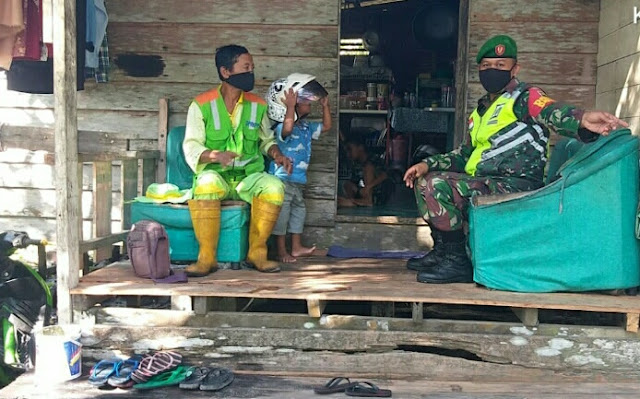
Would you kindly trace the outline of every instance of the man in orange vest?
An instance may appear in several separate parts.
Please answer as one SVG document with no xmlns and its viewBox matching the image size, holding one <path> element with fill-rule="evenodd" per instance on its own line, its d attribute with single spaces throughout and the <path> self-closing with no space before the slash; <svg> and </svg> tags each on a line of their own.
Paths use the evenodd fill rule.
<svg viewBox="0 0 640 399">
<path fill-rule="evenodd" d="M 276 223 L 284 197 L 284 187 L 280 179 L 264 172 L 265 164 L 263 156 L 268 156 L 290 173 L 292 168 L 291 162 L 279 151 L 269 120 L 264 116 L 267 109 L 266 101 L 250 92 L 254 86 L 254 61 L 246 48 L 238 45 L 229 45 L 216 49 L 215 62 L 221 83 L 218 87 L 197 96 L 189 106 L 183 149 L 187 163 L 195 173 L 193 190 L 194 198 L 188 203 L 196 237 L 200 245 L 198 261 L 185 269 L 190 276 L 203 276 L 217 269 L 216 254 L 220 230 L 221 200 L 229 199 L 246 201 L 251 204 L 251 216 L 247 262 L 261 272 L 279 272 L 279 263 L 267 260 L 267 248 L 266 243 Z"/>
<path fill-rule="evenodd" d="M 468 122 L 468 133 L 459 147 L 451 152 L 429 157 L 408 169 L 403 178 L 407 186 L 415 189 L 419 212 L 431 227 L 435 248 L 424 257 L 408 260 L 407 268 L 418 271 L 417 281 L 427 283 L 473 283 L 472 266 L 466 252 L 466 242 L 463 228 L 471 196 L 525 191 L 540 188 L 543 184 L 543 173 L 547 158 L 547 144 L 551 132 L 585 141 L 594 140 L 598 134 L 606 135 L 618 126 L 629 126 L 608 112 L 588 111 L 552 100 L 540 89 L 519 81 L 516 77 L 520 69 L 517 59 L 517 46 L 513 39 L 505 35 L 498 35 L 488 40 L 481 48 L 476 57 L 480 81 L 487 92 L 479 101 Z"/>
</svg>

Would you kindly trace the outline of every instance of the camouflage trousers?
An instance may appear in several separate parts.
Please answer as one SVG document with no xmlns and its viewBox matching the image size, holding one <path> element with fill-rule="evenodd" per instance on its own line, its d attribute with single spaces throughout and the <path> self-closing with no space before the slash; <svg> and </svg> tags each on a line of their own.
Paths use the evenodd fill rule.
<svg viewBox="0 0 640 399">
<path fill-rule="evenodd" d="M 455 231 L 463 228 L 463 224 L 468 218 L 468 209 L 470 200 L 473 195 L 483 195 L 509 193 L 531 190 L 538 188 L 535 184 L 522 179 L 503 177 L 474 177 L 465 173 L 443 172 L 431 172 L 416 181 L 414 188 L 418 209 L 423 218 L 434 228 L 441 231 Z"/>
</svg>

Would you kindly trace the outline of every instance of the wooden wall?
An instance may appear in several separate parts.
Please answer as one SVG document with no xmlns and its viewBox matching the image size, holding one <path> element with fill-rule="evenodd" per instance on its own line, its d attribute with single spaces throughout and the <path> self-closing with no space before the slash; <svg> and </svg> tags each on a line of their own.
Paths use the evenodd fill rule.
<svg viewBox="0 0 640 399">
<path fill-rule="evenodd" d="M 241 0 L 233 2 L 218 0 L 153 0 L 106 0 L 109 17 L 108 34 L 111 63 L 110 83 L 103 84 L 87 83 L 84 91 L 78 93 L 79 129 L 112 132 L 128 132 L 133 140 L 130 149 L 155 149 L 157 136 L 158 98 L 165 97 L 170 99 L 170 126 L 184 124 L 188 105 L 193 97 L 219 83 L 214 62 L 214 52 L 217 47 L 232 43 L 245 45 L 253 55 L 256 67 L 256 93 L 263 95 L 271 81 L 293 72 L 313 73 L 330 93 L 335 112 L 337 106 L 339 19 L 339 0 L 308 0 L 293 4 L 287 0 Z M 32 234 L 54 239 L 55 227 L 55 193 L 53 185 L 53 169 L 43 163 L 41 154 L 28 151 L 10 150 L 0 154 L 0 193 L 16 200 L 10 203 L 2 200 L 0 207 L 0 222 L 4 228 L 25 228 Z M 309 174 L 310 182 L 307 194 L 309 224 L 321 226 L 333 225 L 335 213 L 336 145 L 337 129 L 325 134 L 314 146 Z M 32 95 L 7 91 L 4 76 L 0 75 L 0 114 L 1 136 L 11 135 L 11 125 L 32 126 L 51 126 L 53 122 L 53 95 Z M 84 217 L 89 221 L 92 214 L 90 193 L 86 192 Z M 119 186 L 119 169 L 116 165 L 114 172 L 114 190 Z M 85 171 L 85 189 L 90 188 L 91 169 Z M 29 151 L 39 149 L 37 141 L 24 144 Z M 114 222 L 119 220 L 119 204 L 114 202 Z"/>
<path fill-rule="evenodd" d="M 640 24 L 634 24 L 633 6 L 640 6 L 637 1 L 627 0 L 614 1 L 603 0 L 600 13 L 599 43 L 596 97 L 596 104 L 597 108 L 613 113 L 624 120 L 628 121 L 634 134 L 640 134 Z"/>
<path fill-rule="evenodd" d="M 552 98 L 572 103 L 585 108 L 593 108 L 595 104 L 596 60 L 598 49 L 598 28 L 600 0 L 556 0 L 540 1 L 516 0 L 470 0 L 469 85 L 467 110 L 469 114 L 477 104 L 477 99 L 485 93 L 479 81 L 475 57 L 481 45 L 490 37 L 497 34 L 508 34 L 517 42 L 519 61 L 522 67 L 519 77 L 524 81 L 541 87 Z"/>
</svg>

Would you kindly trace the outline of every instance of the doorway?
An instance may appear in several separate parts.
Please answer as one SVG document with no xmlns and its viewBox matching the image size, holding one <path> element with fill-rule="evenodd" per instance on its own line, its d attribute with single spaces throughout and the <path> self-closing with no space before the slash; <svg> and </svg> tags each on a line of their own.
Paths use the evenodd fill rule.
<svg viewBox="0 0 640 399">
<path fill-rule="evenodd" d="M 339 197 L 337 213 L 341 218 L 390 216 L 416 218 L 417 212 L 413 190 L 406 187 L 402 179 L 407 168 L 428 156 L 452 150 L 456 139 L 454 134 L 457 114 L 464 114 L 463 102 L 456 97 L 456 86 L 460 87 L 466 77 L 466 62 L 458 65 L 461 49 L 466 56 L 466 19 L 461 27 L 459 10 L 468 7 L 468 0 L 343 0 L 341 11 L 339 129 L 338 191 Z"/>
</svg>

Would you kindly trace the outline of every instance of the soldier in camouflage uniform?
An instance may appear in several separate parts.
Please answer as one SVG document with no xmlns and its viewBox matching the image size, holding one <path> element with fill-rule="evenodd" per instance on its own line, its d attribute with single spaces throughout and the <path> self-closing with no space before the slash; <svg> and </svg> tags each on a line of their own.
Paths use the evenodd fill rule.
<svg viewBox="0 0 640 399">
<path fill-rule="evenodd" d="M 516 76 L 520 69 L 517 59 L 517 45 L 509 36 L 499 35 L 488 40 L 481 48 L 476 58 L 479 68 L 480 81 L 487 92 L 479 101 L 469 120 L 468 133 L 459 147 L 454 151 L 429 157 L 408 169 L 404 177 L 407 186 L 414 188 L 419 211 L 431 227 L 435 242 L 434 250 L 423 257 L 410 260 L 406 267 L 418 271 L 417 281 L 429 283 L 473 282 L 472 265 L 466 253 L 466 244 L 463 228 L 471 196 L 508 193 L 537 189 L 543 185 L 543 173 L 547 158 L 548 139 L 551 132 L 585 141 L 594 140 L 599 133 L 605 135 L 618 126 L 628 125 L 609 113 L 598 111 L 587 111 L 552 100 L 540 89 L 519 81 Z"/>
</svg>

